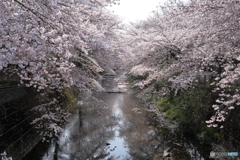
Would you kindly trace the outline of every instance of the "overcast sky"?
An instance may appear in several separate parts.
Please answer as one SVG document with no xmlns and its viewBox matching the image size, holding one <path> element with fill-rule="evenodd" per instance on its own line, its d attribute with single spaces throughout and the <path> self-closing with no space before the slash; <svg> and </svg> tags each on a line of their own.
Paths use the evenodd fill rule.
<svg viewBox="0 0 240 160">
<path fill-rule="evenodd" d="M 164 2 L 164 0 L 120 0 L 120 5 L 115 5 L 109 8 L 111 9 L 109 10 L 113 10 L 115 14 L 119 15 L 120 17 L 124 18 L 124 22 L 134 21 L 144 19 L 146 19 L 153 10 L 155 10 L 157 5 Z"/>
</svg>

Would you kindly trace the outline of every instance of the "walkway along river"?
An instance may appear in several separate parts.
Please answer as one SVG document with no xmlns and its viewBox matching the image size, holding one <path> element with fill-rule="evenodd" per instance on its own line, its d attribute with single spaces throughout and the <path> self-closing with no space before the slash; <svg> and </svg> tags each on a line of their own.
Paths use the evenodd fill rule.
<svg viewBox="0 0 240 160">
<path fill-rule="evenodd" d="M 170 129 L 159 125 L 162 123 L 153 111 L 149 109 L 149 107 L 143 105 L 139 100 L 134 97 L 134 93 L 128 87 L 128 85 L 125 81 L 126 78 L 124 74 L 120 76 L 105 76 L 103 83 L 104 86 L 108 92 L 106 93 L 96 93 L 95 96 L 105 102 L 109 109 L 97 109 L 96 106 L 89 102 L 76 109 L 69 123 L 65 126 L 64 130 L 59 139 L 59 143 L 53 142 L 49 144 L 43 143 L 35 147 L 32 152 L 23 159 L 28 160 L 29 159 L 54 160 L 159 160 L 163 159 L 184 160 L 188 160 L 192 159 L 199 160 L 209 159 L 210 149 L 200 145 L 194 141 L 187 140 L 180 134 L 176 133 Z M 165 121 L 163 117 L 161 121 Z"/>
</svg>

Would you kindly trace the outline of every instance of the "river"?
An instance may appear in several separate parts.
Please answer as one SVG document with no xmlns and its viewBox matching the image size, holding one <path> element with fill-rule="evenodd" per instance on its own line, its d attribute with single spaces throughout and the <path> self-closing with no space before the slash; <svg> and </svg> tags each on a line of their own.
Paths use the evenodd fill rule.
<svg viewBox="0 0 240 160">
<path fill-rule="evenodd" d="M 120 76 L 106 76 L 103 80 L 103 86 L 106 88 L 107 92 L 95 93 L 94 96 L 103 101 L 109 107 L 105 108 L 99 107 L 101 105 L 95 103 L 87 102 L 83 105 L 76 108 L 70 120 L 66 125 L 57 142 L 45 143 L 40 144 L 35 147 L 32 152 L 27 155 L 24 160 L 32 159 L 37 160 L 110 160 L 160 160 L 164 159 L 183 160 L 188 160 L 192 159 L 199 160 L 209 159 L 210 148 L 188 139 L 177 133 L 170 128 L 161 125 L 164 118 L 159 119 L 154 111 L 142 103 L 134 97 L 134 92 L 131 90 L 126 82 L 126 77 L 124 73 Z"/>
</svg>

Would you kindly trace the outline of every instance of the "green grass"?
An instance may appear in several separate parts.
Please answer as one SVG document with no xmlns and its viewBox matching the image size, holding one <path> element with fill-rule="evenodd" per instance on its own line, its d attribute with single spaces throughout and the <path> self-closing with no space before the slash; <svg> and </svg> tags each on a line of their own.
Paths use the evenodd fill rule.
<svg viewBox="0 0 240 160">
<path fill-rule="evenodd" d="M 210 94 L 208 89 L 204 88 L 196 88 L 182 91 L 176 96 L 170 97 L 172 96 L 166 96 L 156 101 L 155 105 L 158 106 L 159 110 L 165 112 L 168 119 L 174 121 L 178 123 L 178 130 L 184 133 L 189 133 L 193 135 L 203 143 L 210 143 L 214 141 L 220 142 L 223 138 L 223 132 L 219 132 L 219 129 L 213 128 L 208 128 L 205 122 L 209 117 L 212 113 L 210 112 L 212 104 L 214 101 Z"/>
<path fill-rule="evenodd" d="M 163 98 L 159 100 L 154 104 L 157 106 L 158 106 L 160 111 L 164 111 L 164 112 L 168 110 L 170 107 L 171 109 L 171 103 L 169 99 L 171 98 L 167 97 L 163 97 Z"/>
<path fill-rule="evenodd" d="M 146 80 L 148 76 L 148 74 L 144 74 L 146 75 L 140 75 L 136 76 L 130 75 L 128 78 L 128 79 L 130 82 L 131 83 L 137 80 Z"/>
</svg>

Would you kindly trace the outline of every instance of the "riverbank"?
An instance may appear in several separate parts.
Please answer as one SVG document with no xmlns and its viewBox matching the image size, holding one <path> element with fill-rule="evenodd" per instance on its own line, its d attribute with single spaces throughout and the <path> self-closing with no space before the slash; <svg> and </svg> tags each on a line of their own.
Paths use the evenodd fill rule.
<svg viewBox="0 0 240 160">
<path fill-rule="evenodd" d="M 166 96 L 161 98 L 156 95 L 157 93 L 151 85 L 149 89 L 145 88 L 143 93 L 139 88 L 134 88 L 138 92 L 137 96 L 148 108 L 153 114 L 149 114 L 155 118 L 150 118 L 156 121 L 155 127 L 159 128 L 160 126 L 168 128 L 172 131 L 183 135 L 187 140 L 192 141 L 199 146 L 206 146 L 207 150 L 204 154 L 208 154 L 209 156 L 210 151 L 220 152 L 233 151 L 237 151 L 237 144 L 230 140 L 226 137 L 230 134 L 226 134 L 226 130 L 222 130 L 218 128 L 209 128 L 205 122 L 210 116 L 212 112 L 212 109 L 205 106 L 211 106 L 211 101 L 212 96 L 206 86 L 201 88 L 192 89 L 190 90 L 184 91 L 174 97 Z M 128 81 L 132 82 L 139 79 L 139 77 L 132 77 L 128 74 Z"/>
</svg>

